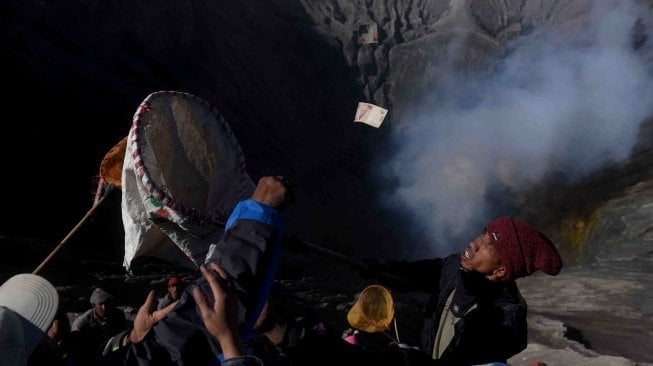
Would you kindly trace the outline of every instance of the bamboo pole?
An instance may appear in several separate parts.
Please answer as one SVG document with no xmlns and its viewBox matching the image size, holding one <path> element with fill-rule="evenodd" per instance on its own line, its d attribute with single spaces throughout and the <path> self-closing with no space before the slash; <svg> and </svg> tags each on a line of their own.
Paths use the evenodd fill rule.
<svg viewBox="0 0 653 366">
<path fill-rule="evenodd" d="M 100 199 L 96 201 L 92 207 L 87 212 L 84 216 L 70 232 L 66 236 L 50 253 L 39 265 L 31 274 L 38 274 L 44 267 L 54 256 L 69 240 L 90 217 L 95 213 L 97 209 L 106 199 L 111 191 L 113 191 L 113 185 L 109 184 L 104 187 L 104 192 Z"/>
</svg>

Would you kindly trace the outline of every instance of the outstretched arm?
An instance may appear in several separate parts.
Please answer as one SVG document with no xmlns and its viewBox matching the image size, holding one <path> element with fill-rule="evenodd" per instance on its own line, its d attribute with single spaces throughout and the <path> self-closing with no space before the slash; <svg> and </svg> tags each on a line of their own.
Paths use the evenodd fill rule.
<svg viewBox="0 0 653 366">
<path fill-rule="evenodd" d="M 226 225 L 225 234 L 219 242 L 211 248 L 207 257 L 206 263 L 216 262 L 234 281 L 235 288 L 238 292 L 238 299 L 239 309 L 238 316 L 242 336 L 245 340 L 251 335 L 252 329 L 269 295 L 281 252 L 282 220 L 277 208 L 283 205 L 287 199 L 288 192 L 282 177 L 263 177 L 259 181 L 252 198 L 241 202 L 235 208 Z"/>
<path fill-rule="evenodd" d="M 432 292 L 434 287 L 438 282 L 442 266 L 442 258 L 414 261 L 383 261 L 367 262 L 366 276 L 375 279 L 384 285 L 396 291 L 403 292 L 421 291 Z"/>
</svg>

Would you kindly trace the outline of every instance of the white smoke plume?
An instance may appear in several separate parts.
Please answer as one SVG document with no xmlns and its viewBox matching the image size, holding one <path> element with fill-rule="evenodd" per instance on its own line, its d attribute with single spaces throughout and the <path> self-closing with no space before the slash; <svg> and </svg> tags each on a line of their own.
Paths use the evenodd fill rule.
<svg viewBox="0 0 653 366">
<path fill-rule="evenodd" d="M 633 30 L 639 15 L 648 13 L 630 2 L 621 1 L 618 5 L 593 9 L 587 23 L 567 35 L 554 29 L 516 41 L 491 76 L 473 77 L 452 73 L 438 81 L 427 102 L 410 108 L 415 113 L 398 121 L 392 135 L 399 150 L 388 165 L 399 185 L 390 200 L 410 210 L 427 230 L 425 234 L 432 242 L 429 247 L 409 248 L 410 256 L 443 255 L 459 249 L 479 233 L 488 220 L 503 214 L 487 197 L 498 190 L 514 192 L 552 172 L 563 174 L 571 180 L 579 179 L 610 163 L 620 161 L 628 157 L 636 140 L 640 124 L 653 113 L 653 81 L 648 62 L 633 48 Z M 453 60 L 441 60 L 440 67 L 446 67 Z"/>
</svg>

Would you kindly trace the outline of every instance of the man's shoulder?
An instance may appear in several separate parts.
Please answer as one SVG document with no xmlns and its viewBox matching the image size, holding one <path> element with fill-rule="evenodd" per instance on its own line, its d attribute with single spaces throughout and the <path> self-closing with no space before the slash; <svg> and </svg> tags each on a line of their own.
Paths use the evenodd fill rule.
<svg viewBox="0 0 653 366">
<path fill-rule="evenodd" d="M 93 308 L 91 308 L 82 313 L 73 320 L 72 324 L 73 330 L 78 330 L 80 327 L 84 325 L 92 322 L 92 318 Z"/>
<path fill-rule="evenodd" d="M 526 307 L 526 302 L 519 290 L 517 285 L 514 281 L 510 281 L 503 286 L 502 295 L 497 302 L 502 303 L 506 306 L 511 307 Z"/>
<path fill-rule="evenodd" d="M 125 312 L 125 311 L 118 307 L 113 307 L 110 311 L 110 318 L 124 319 L 126 315 Z"/>
<path fill-rule="evenodd" d="M 80 314 L 80 316 L 76 319 L 85 319 L 92 318 L 92 316 L 94 309 L 92 308 L 90 309 L 89 309 Z"/>
<path fill-rule="evenodd" d="M 443 258 L 442 259 L 442 271 L 453 272 L 457 273 L 459 271 L 460 267 L 460 254 L 452 254 L 448 256 Z"/>
<path fill-rule="evenodd" d="M 166 295 L 158 299 L 157 310 L 159 310 L 170 304 L 171 302 L 170 296 L 167 293 Z"/>
<path fill-rule="evenodd" d="M 459 268 L 460 264 L 460 253 L 453 253 L 443 258 L 442 259 L 444 263 L 455 263 Z"/>
</svg>

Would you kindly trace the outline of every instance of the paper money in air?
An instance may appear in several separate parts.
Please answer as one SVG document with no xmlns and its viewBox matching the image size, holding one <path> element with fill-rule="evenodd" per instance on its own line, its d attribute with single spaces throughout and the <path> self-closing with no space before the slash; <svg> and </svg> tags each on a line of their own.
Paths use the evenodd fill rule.
<svg viewBox="0 0 653 366">
<path fill-rule="evenodd" d="M 388 110 L 370 103 L 359 102 L 354 121 L 357 122 L 361 122 L 377 128 L 381 125 L 384 119 L 387 114 Z"/>
<path fill-rule="evenodd" d="M 363 44 L 369 44 L 378 43 L 378 30 L 376 22 L 371 24 L 363 24 L 359 26 L 359 30 L 358 43 L 362 45 Z"/>
</svg>

